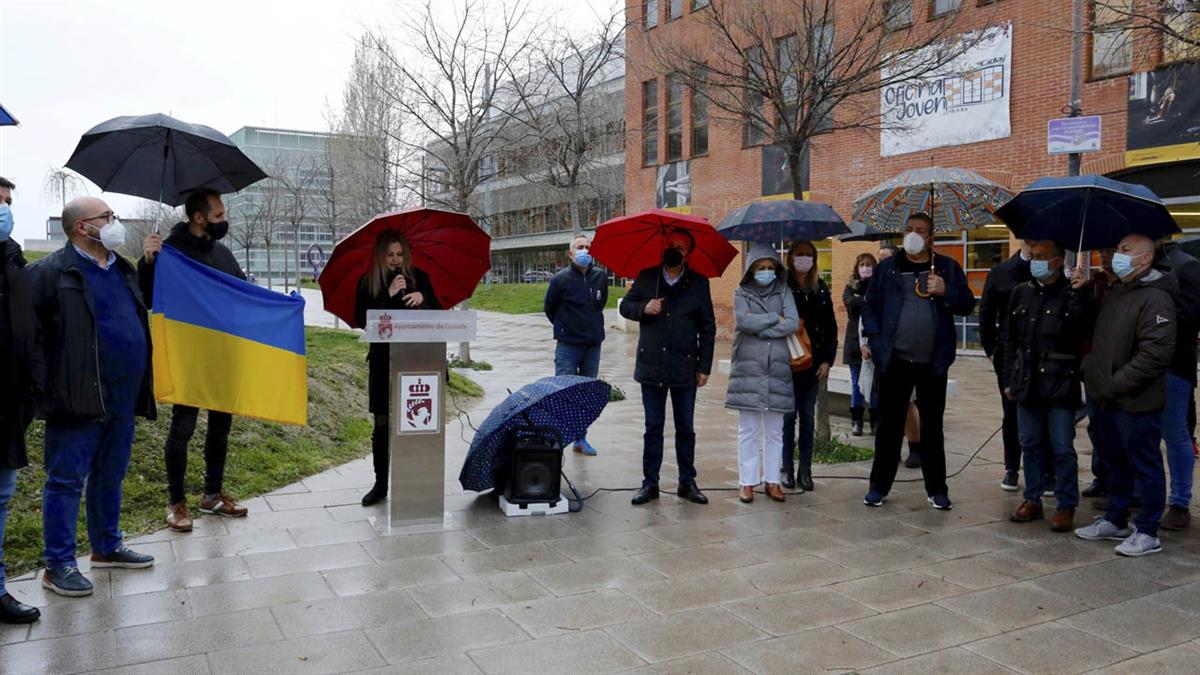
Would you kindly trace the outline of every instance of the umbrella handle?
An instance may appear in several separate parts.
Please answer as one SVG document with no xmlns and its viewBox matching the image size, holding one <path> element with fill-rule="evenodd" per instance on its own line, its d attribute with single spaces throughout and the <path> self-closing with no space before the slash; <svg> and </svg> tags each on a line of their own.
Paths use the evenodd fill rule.
<svg viewBox="0 0 1200 675">
<path fill-rule="evenodd" d="M 932 297 L 932 294 L 925 290 L 922 290 L 919 284 L 919 275 L 914 278 L 915 295 L 920 298 L 924 299 L 928 299 Z M 930 253 L 930 274 L 936 274 L 934 260 L 936 253 L 931 250 Z"/>
</svg>

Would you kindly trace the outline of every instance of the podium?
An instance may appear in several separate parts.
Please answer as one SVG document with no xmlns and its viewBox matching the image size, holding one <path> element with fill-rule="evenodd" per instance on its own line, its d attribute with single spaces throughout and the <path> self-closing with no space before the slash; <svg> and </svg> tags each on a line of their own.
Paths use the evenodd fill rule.
<svg viewBox="0 0 1200 675">
<path fill-rule="evenodd" d="M 390 466 L 389 515 L 391 528 L 408 531 L 437 530 L 447 526 L 450 516 L 445 510 L 445 407 L 447 380 L 446 343 L 474 340 L 476 335 L 476 313 L 470 311 L 410 310 L 369 310 L 361 342 L 388 343 L 390 352 L 389 395 L 390 400 L 389 441 Z"/>
</svg>

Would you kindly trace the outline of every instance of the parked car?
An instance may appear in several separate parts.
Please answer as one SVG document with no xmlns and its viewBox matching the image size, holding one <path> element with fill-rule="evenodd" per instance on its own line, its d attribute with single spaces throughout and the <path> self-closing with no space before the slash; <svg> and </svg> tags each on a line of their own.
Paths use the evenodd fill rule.
<svg viewBox="0 0 1200 675">
<path fill-rule="evenodd" d="M 551 272 L 539 270 L 526 270 L 522 276 L 522 281 L 525 283 L 530 283 L 549 282 L 553 275 Z"/>
</svg>

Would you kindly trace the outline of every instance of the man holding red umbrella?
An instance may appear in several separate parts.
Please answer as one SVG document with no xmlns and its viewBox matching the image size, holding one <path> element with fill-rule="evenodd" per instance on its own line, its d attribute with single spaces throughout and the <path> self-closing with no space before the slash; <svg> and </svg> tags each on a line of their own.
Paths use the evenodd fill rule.
<svg viewBox="0 0 1200 675">
<path fill-rule="evenodd" d="M 644 477 L 642 486 L 631 500 L 634 505 L 645 504 L 659 496 L 659 474 L 663 457 L 663 438 L 667 398 L 671 399 L 675 429 L 676 458 L 679 469 L 678 496 L 695 503 L 705 504 L 709 501 L 696 485 L 694 414 L 697 389 L 707 383 L 712 368 L 716 327 L 708 279 L 687 265 L 696 248 L 696 238 L 688 229 L 676 228 L 667 234 L 659 265 L 642 270 L 620 304 L 620 315 L 641 325 L 634 377 L 641 385 L 646 428 L 644 435 L 643 465 Z"/>
</svg>

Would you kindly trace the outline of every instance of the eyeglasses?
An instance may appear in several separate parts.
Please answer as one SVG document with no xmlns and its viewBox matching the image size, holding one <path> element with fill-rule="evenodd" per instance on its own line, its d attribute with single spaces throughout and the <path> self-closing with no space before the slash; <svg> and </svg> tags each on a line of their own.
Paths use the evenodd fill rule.
<svg viewBox="0 0 1200 675">
<path fill-rule="evenodd" d="M 106 212 L 89 218 L 80 219 L 84 222 L 87 222 L 100 219 L 104 219 L 106 225 L 119 218 L 117 214 L 111 211 Z"/>
</svg>

